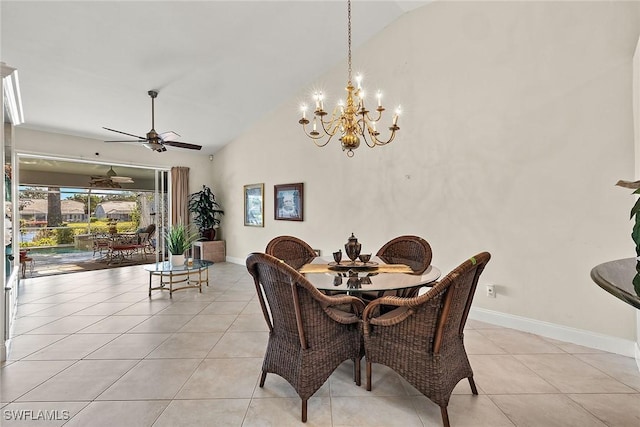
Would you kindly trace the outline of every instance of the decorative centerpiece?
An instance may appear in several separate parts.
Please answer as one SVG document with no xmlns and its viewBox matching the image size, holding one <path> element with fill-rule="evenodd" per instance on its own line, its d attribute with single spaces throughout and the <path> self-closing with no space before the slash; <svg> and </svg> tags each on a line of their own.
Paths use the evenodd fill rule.
<svg viewBox="0 0 640 427">
<path fill-rule="evenodd" d="M 348 241 L 345 245 L 345 251 L 348 257 L 354 265 L 356 260 L 360 254 L 361 249 L 361 245 L 356 238 L 352 232 L 352 236 L 348 238 Z"/>
</svg>

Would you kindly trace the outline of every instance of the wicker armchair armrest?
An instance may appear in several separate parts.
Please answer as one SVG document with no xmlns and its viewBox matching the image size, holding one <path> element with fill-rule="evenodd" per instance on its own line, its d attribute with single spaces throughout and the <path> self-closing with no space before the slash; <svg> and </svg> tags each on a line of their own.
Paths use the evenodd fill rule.
<svg viewBox="0 0 640 427">
<path fill-rule="evenodd" d="M 328 303 L 324 302 L 322 303 L 323 309 L 329 317 L 338 322 L 344 324 L 350 324 L 359 322 L 362 314 L 365 308 L 364 303 L 359 298 L 352 296 L 348 296 L 328 296 L 327 298 L 333 300 Z M 345 311 L 344 306 L 349 306 L 350 311 Z"/>
</svg>

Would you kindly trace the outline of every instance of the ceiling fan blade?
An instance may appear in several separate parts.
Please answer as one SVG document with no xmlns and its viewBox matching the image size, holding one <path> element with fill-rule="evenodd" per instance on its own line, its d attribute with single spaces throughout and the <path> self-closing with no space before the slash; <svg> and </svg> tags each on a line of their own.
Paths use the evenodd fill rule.
<svg viewBox="0 0 640 427">
<path fill-rule="evenodd" d="M 191 149 L 194 150 L 201 150 L 202 146 L 194 144 L 187 143 L 174 141 L 165 141 L 164 144 L 167 145 L 179 148 Z"/>
<path fill-rule="evenodd" d="M 102 141 L 105 142 L 138 142 L 143 143 L 141 142 L 146 142 L 146 140 L 142 139 L 138 140 L 116 140 Z"/>
<path fill-rule="evenodd" d="M 131 136 L 137 138 L 141 140 L 147 140 L 145 139 L 147 138 L 136 135 L 120 131 L 104 127 L 103 128 L 103 129 L 126 135 Z"/>
<path fill-rule="evenodd" d="M 169 132 L 164 132 L 158 135 L 160 139 L 164 142 L 172 141 L 180 137 L 180 135 L 172 131 L 167 131 Z"/>
</svg>

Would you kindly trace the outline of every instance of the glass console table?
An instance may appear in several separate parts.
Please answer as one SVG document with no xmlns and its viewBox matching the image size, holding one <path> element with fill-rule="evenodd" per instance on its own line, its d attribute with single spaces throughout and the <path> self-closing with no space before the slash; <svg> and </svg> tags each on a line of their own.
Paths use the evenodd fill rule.
<svg viewBox="0 0 640 427">
<path fill-rule="evenodd" d="M 215 263 L 211 261 L 195 259 L 191 265 L 173 265 L 168 261 L 144 265 L 143 268 L 149 272 L 149 298 L 152 290 L 168 290 L 171 298 L 173 292 L 184 289 L 197 288 L 202 292 L 202 284 L 205 283 L 208 287 L 209 281 L 209 273 L 208 268 Z M 152 287 L 152 280 L 153 276 L 157 276 L 161 279 L 158 287 Z M 179 285 L 179 287 L 174 287 L 174 285 Z"/>
</svg>

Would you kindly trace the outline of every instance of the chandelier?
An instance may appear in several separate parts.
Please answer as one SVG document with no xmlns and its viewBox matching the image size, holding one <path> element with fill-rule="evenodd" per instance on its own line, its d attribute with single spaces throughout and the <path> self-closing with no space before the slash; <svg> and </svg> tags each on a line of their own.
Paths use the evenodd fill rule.
<svg viewBox="0 0 640 427">
<path fill-rule="evenodd" d="M 348 157 L 353 157 L 355 149 L 359 148 L 361 137 L 369 147 L 388 144 L 394 139 L 396 132 L 400 129 L 397 125 L 398 117 L 400 113 L 400 106 L 396 110 L 392 120 L 392 125 L 388 128 L 390 132 L 389 138 L 385 140 L 379 139 L 380 133 L 377 128 L 377 124 L 382 119 L 382 114 L 385 110 L 381 103 L 382 93 L 378 91 L 375 117 L 370 116 L 370 112 L 365 105 L 365 92 L 362 86 L 362 75 L 356 74 L 356 87 L 352 82 L 351 33 L 351 1 L 348 0 L 348 80 L 346 88 L 347 94 L 346 102 L 340 100 L 329 118 L 323 104 L 324 98 L 322 91 L 314 93 L 315 110 L 313 112 L 311 131 L 306 128 L 310 121 L 306 116 L 308 105 L 301 105 L 302 117 L 298 122 L 302 125 L 304 133 L 319 147 L 325 147 L 336 134 L 340 135 L 339 140 Z"/>
</svg>

